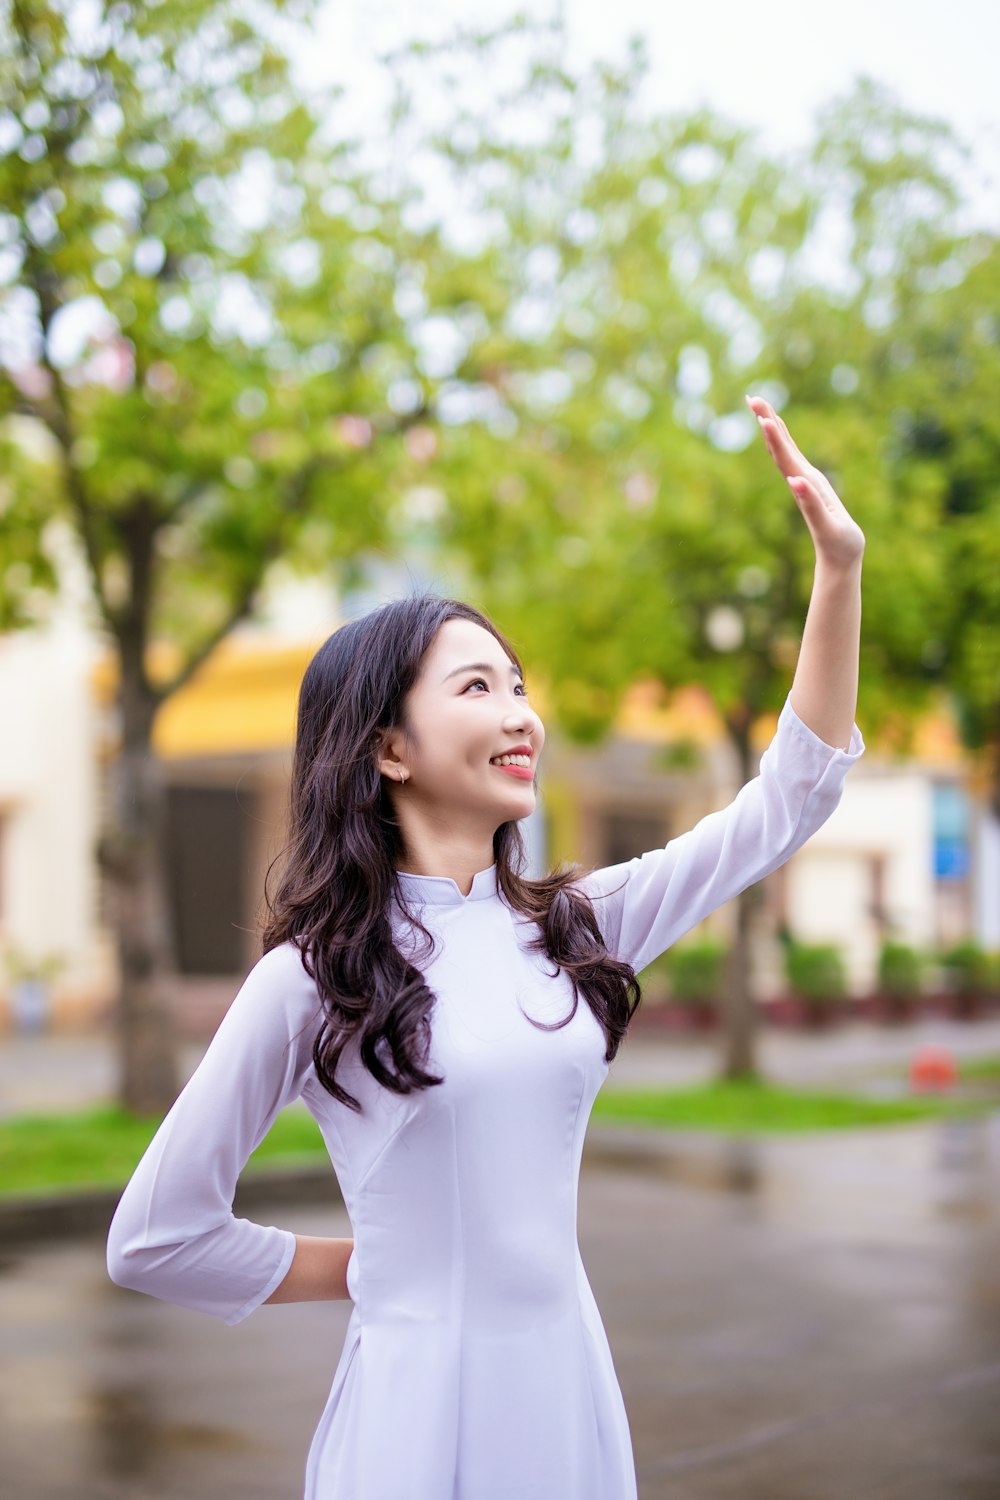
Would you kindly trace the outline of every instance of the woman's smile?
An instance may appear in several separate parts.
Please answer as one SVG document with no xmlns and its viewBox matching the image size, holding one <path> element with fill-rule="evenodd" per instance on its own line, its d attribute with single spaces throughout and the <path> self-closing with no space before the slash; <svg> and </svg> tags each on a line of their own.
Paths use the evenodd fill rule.
<svg viewBox="0 0 1000 1500">
<path fill-rule="evenodd" d="M 514 764 L 501 765 L 495 762 L 490 762 L 492 767 L 525 780 L 532 781 L 534 772 L 531 767 Z"/>
</svg>

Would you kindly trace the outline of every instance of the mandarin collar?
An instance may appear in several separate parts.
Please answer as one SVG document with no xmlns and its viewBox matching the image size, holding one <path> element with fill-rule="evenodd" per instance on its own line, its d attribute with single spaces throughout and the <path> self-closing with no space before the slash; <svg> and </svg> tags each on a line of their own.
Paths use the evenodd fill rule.
<svg viewBox="0 0 1000 1500">
<path fill-rule="evenodd" d="M 397 870 L 396 875 L 402 895 L 409 900 L 424 904 L 445 905 L 464 905 L 470 902 L 495 897 L 498 892 L 496 862 L 474 875 L 468 896 L 464 896 L 453 877 L 414 874 Z"/>
</svg>

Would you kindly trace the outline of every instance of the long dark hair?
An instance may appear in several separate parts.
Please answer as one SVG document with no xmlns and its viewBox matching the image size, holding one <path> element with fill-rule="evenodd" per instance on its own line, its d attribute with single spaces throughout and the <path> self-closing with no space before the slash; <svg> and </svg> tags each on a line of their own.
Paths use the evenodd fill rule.
<svg viewBox="0 0 1000 1500">
<path fill-rule="evenodd" d="M 449 618 L 464 618 L 490 630 L 512 662 L 524 670 L 511 644 L 478 608 L 457 600 L 426 592 L 390 602 L 340 626 L 313 655 L 301 683 L 290 792 L 290 815 L 283 873 L 274 899 L 264 898 L 270 914 L 262 933 L 264 953 L 289 939 L 299 947 L 305 968 L 317 986 L 325 1017 L 313 1044 L 313 1059 L 320 1082 L 335 1099 L 360 1112 L 360 1102 L 334 1080 L 343 1049 L 356 1037 L 362 1062 L 380 1084 L 401 1095 L 445 1081 L 423 1069 L 430 1039 L 429 1016 L 435 997 L 420 970 L 402 954 L 393 939 L 389 911 L 391 897 L 404 905 L 396 868 L 403 851 L 400 831 L 378 761 L 383 734 L 396 728 L 408 733 L 404 700 L 441 625 Z M 526 851 L 518 820 L 504 822 L 493 835 L 498 890 L 513 910 L 535 921 L 541 930 L 530 944 L 571 975 L 574 1007 L 564 1019 L 550 1025 L 528 1018 L 542 1029 L 558 1029 L 573 1019 L 581 989 L 607 1036 L 606 1061 L 613 1060 L 642 994 L 634 969 L 607 953 L 589 896 L 567 888 L 581 873 L 572 865 L 539 879 L 525 879 Z M 432 936 L 414 915 L 411 922 L 432 945 Z"/>
</svg>

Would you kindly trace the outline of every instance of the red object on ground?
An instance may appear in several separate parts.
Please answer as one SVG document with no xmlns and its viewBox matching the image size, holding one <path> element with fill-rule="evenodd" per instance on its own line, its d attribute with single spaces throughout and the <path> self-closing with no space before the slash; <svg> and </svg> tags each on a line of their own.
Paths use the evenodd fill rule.
<svg viewBox="0 0 1000 1500">
<path fill-rule="evenodd" d="M 937 1089 L 950 1087 L 956 1081 L 957 1073 L 955 1062 L 952 1054 L 948 1048 L 938 1045 L 925 1045 L 915 1052 L 910 1069 L 910 1083 L 916 1089 Z"/>
</svg>

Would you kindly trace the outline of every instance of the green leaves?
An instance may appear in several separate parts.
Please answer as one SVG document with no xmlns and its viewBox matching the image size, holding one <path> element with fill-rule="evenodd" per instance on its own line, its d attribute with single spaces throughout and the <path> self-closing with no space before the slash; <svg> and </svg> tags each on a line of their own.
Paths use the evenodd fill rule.
<svg viewBox="0 0 1000 1500">
<path fill-rule="evenodd" d="M 385 540 L 399 422 L 385 421 L 389 375 L 413 368 L 404 322 L 392 305 L 403 246 L 392 204 L 374 205 L 370 181 L 351 164 L 343 142 L 324 144 L 318 114 L 297 95 L 285 57 L 227 6 L 166 0 L 154 13 L 118 7 L 90 40 L 62 23 L 58 5 L 32 7 L 44 46 L 14 11 L 0 69 L 8 126 L 0 152 L 9 274 L 4 306 L 20 320 L 19 342 L 1 348 L 0 425 L 17 458 L 6 469 L 8 521 L 0 526 L 0 565 L 4 570 L 6 619 L 18 619 L 18 591 L 53 576 L 37 521 L 40 496 L 88 537 L 92 578 L 107 624 L 116 633 L 124 606 L 148 624 L 147 641 L 161 635 L 195 654 L 227 618 L 240 619 L 270 563 L 308 534 L 315 564 Z M 309 6 L 272 7 L 304 19 Z M 340 181 L 345 195 L 334 207 L 327 195 Z M 373 216 L 381 235 L 355 227 Z M 379 363 L 369 357 L 377 344 L 388 353 Z"/>
<path fill-rule="evenodd" d="M 947 680 L 976 739 L 997 735 L 997 495 L 1000 254 L 992 237 L 956 228 L 958 144 L 940 123 L 912 115 L 870 80 L 828 107 L 810 156 L 773 160 L 744 128 L 703 112 L 661 116 L 639 106 L 645 51 L 574 76 L 565 67 L 559 26 L 527 22 L 400 50 L 383 61 L 395 91 L 381 168 L 330 127 L 339 90 L 303 99 L 275 37 L 217 3 L 169 0 L 155 7 L 119 7 L 88 54 L 54 3 L 31 7 L 33 39 L 13 11 L 0 68 L 0 331 L 0 372 L 2 608 L 10 625 L 56 576 L 44 520 L 58 514 L 85 538 L 101 606 L 137 587 L 134 615 L 189 653 L 248 610 L 273 561 L 358 579 L 366 556 L 420 557 L 443 586 L 470 593 L 512 632 L 568 733 L 600 738 L 636 675 L 703 684 L 724 713 L 776 711 L 787 691 L 811 585 L 812 545 L 800 512 L 760 446 L 743 398 L 752 389 L 786 410 L 802 449 L 833 482 L 866 534 L 862 684 L 868 726 Z M 273 5 L 272 18 L 307 19 L 311 5 Z M 517 45 L 520 73 L 498 64 Z"/>
</svg>

